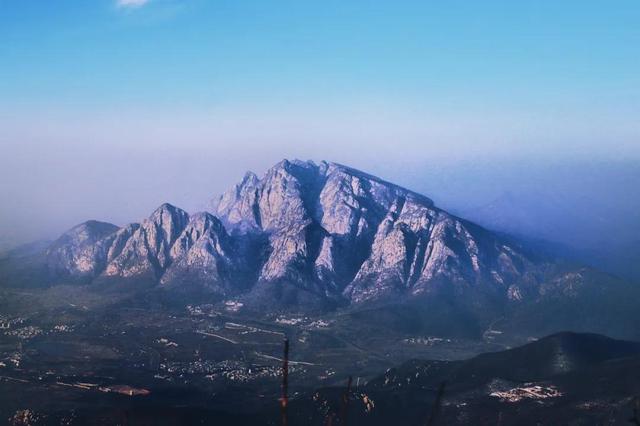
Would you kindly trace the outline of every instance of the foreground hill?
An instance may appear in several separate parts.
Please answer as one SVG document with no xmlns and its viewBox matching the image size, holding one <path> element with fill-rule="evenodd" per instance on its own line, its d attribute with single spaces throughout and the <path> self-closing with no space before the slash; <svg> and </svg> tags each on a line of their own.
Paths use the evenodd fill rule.
<svg viewBox="0 0 640 426">
<path fill-rule="evenodd" d="M 397 423 L 409 425 L 438 424 L 455 424 L 466 425 L 489 424 L 513 425 L 562 424 L 588 425 L 595 424 L 626 424 L 633 413 L 634 395 L 640 394 L 640 343 L 616 340 L 593 334 L 559 333 L 511 350 L 485 354 L 463 361 L 411 361 L 389 371 L 365 385 L 352 389 L 346 414 L 350 424 L 383 425 Z M 340 420 L 345 417 L 344 398 L 345 389 L 331 388 L 318 391 L 313 396 L 292 402 L 291 409 L 300 425 L 304 416 L 310 420 L 308 424 L 323 424 L 328 416 L 333 416 L 335 424 L 343 424 Z"/>
</svg>

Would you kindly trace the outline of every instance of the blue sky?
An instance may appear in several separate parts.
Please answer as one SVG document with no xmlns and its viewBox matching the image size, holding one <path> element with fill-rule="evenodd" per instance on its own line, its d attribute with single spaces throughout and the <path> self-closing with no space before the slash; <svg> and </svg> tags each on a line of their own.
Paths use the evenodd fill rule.
<svg viewBox="0 0 640 426">
<path fill-rule="evenodd" d="M 579 158 L 583 161 L 640 160 L 640 3 L 636 1 L 427 1 L 107 0 L 0 0 L 0 195 L 0 221 L 13 230 L 46 210 L 57 228 L 109 211 L 108 217 L 120 222 L 137 219 L 165 200 L 195 208 L 237 180 L 248 168 L 259 172 L 283 157 L 334 160 L 379 173 L 392 180 L 415 182 L 424 167 L 464 164 L 479 158 L 487 164 L 528 158 L 540 162 Z"/>
<path fill-rule="evenodd" d="M 68 108 L 172 107 L 193 108 L 248 103 L 327 104 L 369 101 L 373 99 L 446 107 L 543 108 L 607 102 L 618 108 L 637 107 L 640 83 L 640 4 L 636 1 L 488 1 L 476 2 L 392 1 L 337 1 L 137 0 L 119 5 L 116 0 L 27 2 L 20 0 L 3 0 L 0 4 L 0 85 L 3 106 L 54 106 Z"/>
</svg>

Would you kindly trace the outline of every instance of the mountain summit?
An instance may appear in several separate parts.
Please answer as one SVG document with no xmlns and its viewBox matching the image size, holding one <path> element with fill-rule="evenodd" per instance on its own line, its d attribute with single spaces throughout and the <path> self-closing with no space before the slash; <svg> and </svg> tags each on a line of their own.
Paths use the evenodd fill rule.
<svg viewBox="0 0 640 426">
<path fill-rule="evenodd" d="M 250 304 L 286 307 L 353 305 L 394 300 L 435 299 L 464 300 L 470 305 L 508 306 L 558 293 L 570 296 L 579 289 L 584 278 L 579 271 L 565 276 L 552 275 L 553 262 L 539 258 L 504 238 L 440 209 L 427 197 L 352 168 L 335 163 L 284 160 L 269 169 L 261 178 L 250 172 L 236 185 L 220 196 L 213 211 L 191 215 L 169 204 L 161 205 L 147 220 L 120 228 L 95 221 L 76 226 L 51 245 L 47 253 L 49 272 L 57 280 L 84 280 L 109 285 L 110 280 L 145 282 L 163 289 L 188 295 L 194 292 L 212 299 L 239 298 Z"/>
</svg>

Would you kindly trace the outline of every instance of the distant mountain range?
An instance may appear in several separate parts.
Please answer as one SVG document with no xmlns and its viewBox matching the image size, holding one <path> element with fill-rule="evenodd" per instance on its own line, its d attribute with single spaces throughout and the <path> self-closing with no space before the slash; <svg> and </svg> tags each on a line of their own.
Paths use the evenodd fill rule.
<svg viewBox="0 0 640 426">
<path fill-rule="evenodd" d="M 523 311 L 534 317 L 550 309 L 568 325 L 583 321 L 573 315 L 590 308 L 592 321 L 599 329 L 614 323 L 629 328 L 623 319 L 633 310 L 628 301 L 638 291 L 626 283 L 584 267 L 560 261 L 439 209 L 429 198 L 344 165 L 284 160 L 268 170 L 261 178 L 250 172 L 216 201 L 214 211 L 191 214 L 165 203 L 143 221 L 122 227 L 92 220 L 74 227 L 46 248 L 44 272 L 40 277 L 50 284 L 90 284 L 96 288 L 119 286 L 160 290 L 176 300 L 213 302 L 233 298 L 248 308 L 272 311 L 280 309 L 321 310 L 348 306 L 355 308 L 393 303 L 418 304 L 440 303 L 448 311 L 476 313 L 487 321 L 507 317 L 519 318 Z M 0 267 L 2 281 L 10 285 L 13 279 L 4 262 Z M 599 302 L 604 295 L 606 305 Z"/>
<path fill-rule="evenodd" d="M 628 213 L 632 208 L 628 206 L 611 205 L 609 200 L 601 200 L 597 203 L 591 200 L 551 193 L 546 193 L 539 191 L 535 193 L 525 191 L 519 192 L 506 192 L 492 201 L 473 208 L 467 208 L 458 212 L 463 216 L 491 230 L 515 236 L 528 241 L 528 245 L 541 247 L 547 252 L 592 265 L 599 269 L 636 282 L 640 281 L 640 222 L 636 213 Z"/>
</svg>

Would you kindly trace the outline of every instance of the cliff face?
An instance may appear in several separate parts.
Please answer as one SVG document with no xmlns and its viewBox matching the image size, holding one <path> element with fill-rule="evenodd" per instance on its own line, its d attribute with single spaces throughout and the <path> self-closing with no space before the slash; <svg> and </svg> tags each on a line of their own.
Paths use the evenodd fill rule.
<svg viewBox="0 0 640 426">
<path fill-rule="evenodd" d="M 535 295 L 541 264 L 486 230 L 440 210 L 426 197 L 351 168 L 333 163 L 315 163 L 284 160 L 268 170 L 262 178 L 248 172 L 242 181 L 221 196 L 214 214 L 200 213 L 192 216 L 168 204 L 161 205 L 147 220 L 118 229 L 114 225 L 88 222 L 70 230 L 52 245 L 47 255 L 51 274 L 67 277 L 86 277 L 137 278 L 151 280 L 166 289 L 197 288 L 221 295 L 242 295 L 269 303 L 273 298 L 299 305 L 311 300 L 331 300 L 343 303 L 358 303 L 389 298 L 446 293 L 461 296 L 469 291 L 505 300 L 517 300 Z"/>
<path fill-rule="evenodd" d="M 164 287 L 169 288 L 190 290 L 192 286 L 202 286 L 203 290 L 222 294 L 231 293 L 236 293 L 232 280 L 234 274 L 240 267 L 235 248 L 222 223 L 215 217 L 208 213 L 198 213 L 191 218 L 184 230 L 173 245 L 170 252 L 171 264 L 161 278 L 159 283 Z"/>
</svg>

